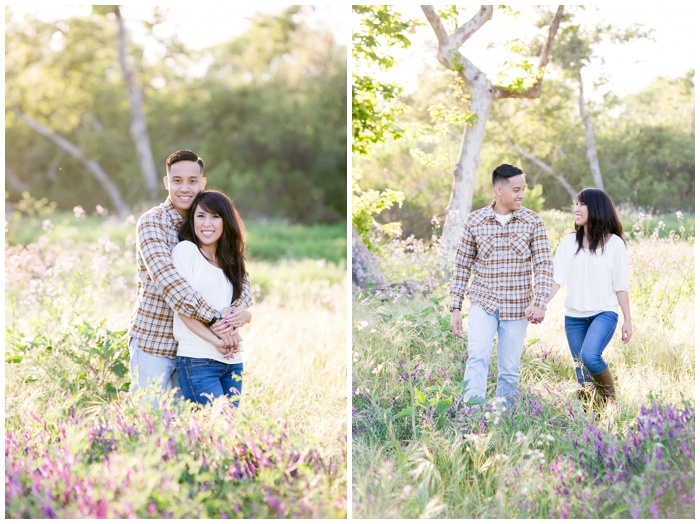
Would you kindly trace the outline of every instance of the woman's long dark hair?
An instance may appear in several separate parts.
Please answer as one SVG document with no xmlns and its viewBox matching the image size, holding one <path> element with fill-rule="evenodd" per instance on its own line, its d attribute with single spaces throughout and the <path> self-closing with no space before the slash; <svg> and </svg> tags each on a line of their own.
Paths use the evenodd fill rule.
<svg viewBox="0 0 700 524">
<path fill-rule="evenodd" d="M 245 242 L 246 232 L 242 221 L 234 205 L 228 196 L 217 190 L 208 190 L 199 192 L 188 211 L 187 216 L 180 226 L 178 237 L 179 241 L 188 240 L 201 247 L 200 242 L 194 231 L 194 219 L 196 210 L 199 205 L 207 213 L 218 214 L 223 220 L 223 232 L 217 244 L 216 253 L 217 262 L 227 278 L 233 286 L 232 302 L 241 296 L 244 279 L 246 273 L 245 266 Z"/>
<path fill-rule="evenodd" d="M 624 242 L 623 233 L 623 227 L 612 200 L 607 193 L 599 189 L 591 188 L 587 188 L 580 191 L 576 197 L 577 201 L 586 205 L 588 212 L 587 224 L 589 247 L 590 253 L 594 254 L 599 247 L 603 253 L 606 239 L 608 235 L 613 234 L 618 235 Z M 576 253 L 583 249 L 583 242 L 585 231 L 583 226 L 575 225 L 578 246 Z"/>
</svg>

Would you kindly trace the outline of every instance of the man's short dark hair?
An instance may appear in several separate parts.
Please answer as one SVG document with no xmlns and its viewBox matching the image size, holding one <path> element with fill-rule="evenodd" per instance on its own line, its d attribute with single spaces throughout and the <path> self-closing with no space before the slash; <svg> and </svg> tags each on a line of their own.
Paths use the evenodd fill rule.
<svg viewBox="0 0 700 524">
<path fill-rule="evenodd" d="M 199 164 L 201 173 L 203 174 L 205 165 L 203 159 L 199 157 L 196 153 L 186 149 L 184 150 L 179 150 L 171 154 L 166 160 L 166 170 L 169 174 L 171 165 L 177 162 L 186 160 L 195 162 Z"/>
<path fill-rule="evenodd" d="M 507 164 L 502 164 L 495 169 L 492 174 L 492 185 L 494 186 L 499 183 L 507 182 L 509 178 L 522 174 L 524 173 L 520 168 Z"/>
</svg>

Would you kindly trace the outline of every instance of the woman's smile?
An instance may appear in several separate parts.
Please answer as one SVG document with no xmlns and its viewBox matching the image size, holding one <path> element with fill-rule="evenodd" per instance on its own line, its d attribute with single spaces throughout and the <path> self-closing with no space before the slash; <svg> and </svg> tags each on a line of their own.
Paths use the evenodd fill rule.
<svg viewBox="0 0 700 524">
<path fill-rule="evenodd" d="M 223 220 L 219 214 L 207 212 L 198 205 L 194 215 L 194 228 L 195 234 L 202 245 L 211 246 L 217 244 L 223 233 Z"/>
</svg>

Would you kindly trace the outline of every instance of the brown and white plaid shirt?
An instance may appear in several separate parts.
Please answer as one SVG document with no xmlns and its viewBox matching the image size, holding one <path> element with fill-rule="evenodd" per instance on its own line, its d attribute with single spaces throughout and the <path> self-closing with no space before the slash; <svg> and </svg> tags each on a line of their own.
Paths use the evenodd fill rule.
<svg viewBox="0 0 700 524">
<path fill-rule="evenodd" d="M 136 308 L 132 316 L 128 337 L 133 337 L 144 352 L 154 355 L 175 358 L 177 353 L 177 343 L 173 336 L 173 310 L 184 315 L 206 323 L 212 319 L 218 310 L 210 306 L 188 283 L 177 271 L 170 252 L 178 242 L 178 229 L 183 219 L 169 199 L 145 213 L 136 224 L 137 242 L 138 292 Z M 252 295 L 249 278 L 246 273 L 241 296 L 232 305 L 236 307 L 249 308 L 252 304 Z"/>
<path fill-rule="evenodd" d="M 525 308 L 533 302 L 533 272 L 534 276 L 534 305 L 545 310 L 553 276 L 553 267 L 551 254 L 544 223 L 538 214 L 526 208 L 516 210 L 504 226 L 498 222 L 493 209 L 495 201 L 491 205 L 470 213 L 463 223 L 450 290 L 453 308 L 461 308 L 471 271 L 475 274 L 469 290 L 470 302 L 482 307 L 491 314 L 499 307 L 499 319 L 514 320 L 524 318 Z"/>
</svg>

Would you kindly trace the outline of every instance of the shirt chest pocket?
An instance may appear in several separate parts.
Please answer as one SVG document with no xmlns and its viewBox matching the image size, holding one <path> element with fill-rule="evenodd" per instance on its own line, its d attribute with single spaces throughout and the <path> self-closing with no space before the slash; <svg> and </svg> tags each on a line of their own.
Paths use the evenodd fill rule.
<svg viewBox="0 0 700 524">
<path fill-rule="evenodd" d="M 484 235 L 480 235 L 476 237 L 478 254 L 478 258 L 485 260 L 489 258 L 494 251 L 495 245 L 493 238 L 489 236 Z"/>
<path fill-rule="evenodd" d="M 519 258 L 523 259 L 527 259 L 531 257 L 530 240 L 530 235 L 527 233 L 511 233 L 509 239 L 510 244 L 510 248 Z"/>
</svg>

